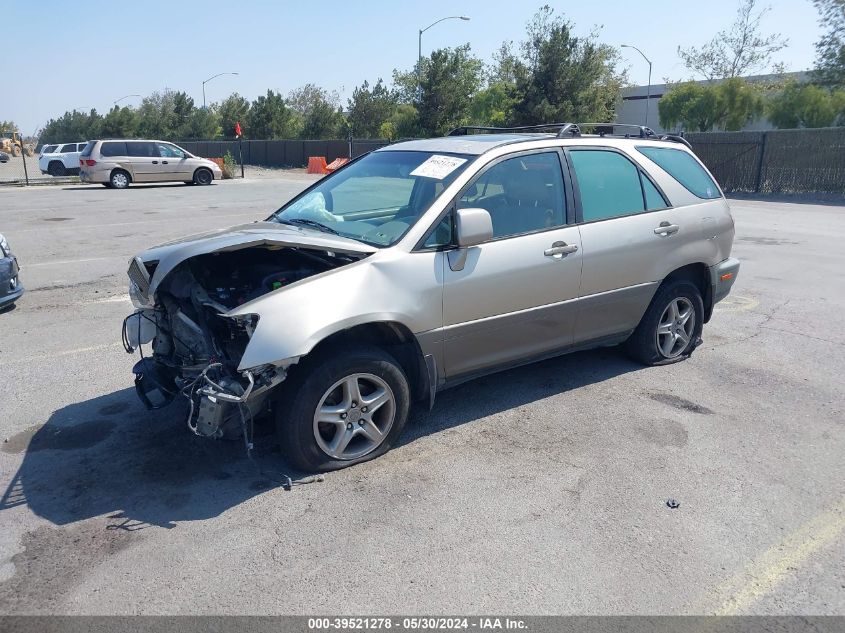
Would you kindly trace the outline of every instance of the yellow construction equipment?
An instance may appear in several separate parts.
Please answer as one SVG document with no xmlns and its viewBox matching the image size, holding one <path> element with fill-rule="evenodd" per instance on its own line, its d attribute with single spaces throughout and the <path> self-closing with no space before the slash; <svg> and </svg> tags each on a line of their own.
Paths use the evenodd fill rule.
<svg viewBox="0 0 845 633">
<path fill-rule="evenodd" d="M 4 130 L 0 132 L 0 151 L 10 154 L 17 157 L 23 153 L 27 156 L 33 156 L 35 152 L 35 146 L 31 143 L 24 143 L 17 131 Z"/>
</svg>

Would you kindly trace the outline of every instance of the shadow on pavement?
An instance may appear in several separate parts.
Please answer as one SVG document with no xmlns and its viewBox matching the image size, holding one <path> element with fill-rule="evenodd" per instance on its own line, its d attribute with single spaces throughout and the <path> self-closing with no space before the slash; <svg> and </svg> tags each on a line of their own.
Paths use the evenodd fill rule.
<svg viewBox="0 0 845 633">
<path fill-rule="evenodd" d="M 137 530 L 148 526 L 175 527 L 176 522 L 213 518 L 274 485 L 271 472 L 287 470 L 278 454 L 269 454 L 275 441 L 272 432 L 256 436 L 257 460 L 265 470 L 264 475 L 246 457 L 243 442 L 212 441 L 194 436 L 186 429 L 184 408 L 175 403 L 163 411 L 144 411 L 132 388 L 123 390 L 74 404 L 55 411 L 43 426 L 34 427 L 8 439 L 0 448 L 7 453 L 24 453 L 23 462 L 0 499 L 0 511 L 25 504 L 37 515 L 59 526 L 106 514 L 112 521 L 108 529 Z M 414 410 L 401 444 L 573 389 L 592 384 L 641 368 L 614 349 L 602 349 L 553 359 L 476 380 L 439 394 L 433 411 Z"/>
</svg>

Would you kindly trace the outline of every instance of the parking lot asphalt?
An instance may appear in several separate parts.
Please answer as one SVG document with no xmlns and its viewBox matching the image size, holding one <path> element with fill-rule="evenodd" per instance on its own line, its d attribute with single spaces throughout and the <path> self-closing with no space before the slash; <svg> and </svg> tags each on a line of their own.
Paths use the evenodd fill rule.
<svg viewBox="0 0 845 633">
<path fill-rule="evenodd" d="M 432 412 L 415 411 L 399 447 L 375 461 L 326 475 L 325 481 L 285 490 L 275 484 L 285 467 L 268 437 L 259 439 L 258 467 L 246 460 L 241 444 L 206 441 L 188 434 L 181 407 L 147 413 L 132 391 L 132 358 L 120 347 L 120 321 L 132 308 L 125 295 L 127 259 L 137 251 L 180 235 L 264 217 L 310 181 L 302 175 L 220 183 L 210 187 L 136 186 L 124 191 L 82 186 L 0 189 L 0 226 L 20 260 L 27 293 L 0 321 L 0 613 L 139 614 L 415 614 L 419 613 L 622 614 L 845 614 L 845 379 L 845 206 L 733 201 L 737 230 L 734 253 L 743 263 L 732 297 L 718 306 L 700 347 L 687 363 L 644 369 L 612 348 L 576 354 L 483 378 L 439 395 Z"/>
</svg>

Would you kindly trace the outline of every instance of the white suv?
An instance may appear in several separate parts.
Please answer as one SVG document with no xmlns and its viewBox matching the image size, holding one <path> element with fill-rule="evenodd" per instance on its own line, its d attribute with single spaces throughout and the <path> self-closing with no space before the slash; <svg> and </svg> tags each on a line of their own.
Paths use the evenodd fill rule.
<svg viewBox="0 0 845 633">
<path fill-rule="evenodd" d="M 67 143 L 59 145 L 51 152 L 45 148 L 39 158 L 39 167 L 42 174 L 48 174 L 52 176 L 59 177 L 69 175 L 75 175 L 79 173 L 79 155 L 88 143 L 83 142 L 77 143 Z"/>
</svg>

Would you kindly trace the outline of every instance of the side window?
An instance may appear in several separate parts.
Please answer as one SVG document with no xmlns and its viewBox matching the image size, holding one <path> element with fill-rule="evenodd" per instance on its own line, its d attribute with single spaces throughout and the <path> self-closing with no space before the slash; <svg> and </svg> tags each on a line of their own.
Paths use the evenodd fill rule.
<svg viewBox="0 0 845 633">
<path fill-rule="evenodd" d="M 645 197 L 646 206 L 648 210 L 656 210 L 669 208 L 669 205 L 661 193 L 647 177 L 641 174 L 641 180 Z"/>
<path fill-rule="evenodd" d="M 560 160 L 557 151 L 519 156 L 499 162 L 482 173 L 471 183 L 457 203 L 457 208 L 483 208 L 491 214 L 494 237 L 499 238 L 527 233 L 564 225 L 566 221 L 565 198 Z"/>
<path fill-rule="evenodd" d="M 161 157 L 170 158 L 186 158 L 185 153 L 180 149 L 173 145 L 165 143 L 158 143 L 157 146 Z"/>
<path fill-rule="evenodd" d="M 81 143 L 77 145 L 77 151 L 79 151 L 81 152 L 86 148 L 87 144 L 88 143 Z"/>
<path fill-rule="evenodd" d="M 75 152 L 76 150 L 76 144 L 66 144 L 61 147 L 59 151 L 60 153 L 71 152 Z"/>
<path fill-rule="evenodd" d="M 637 150 L 655 163 L 696 196 L 703 199 L 713 199 L 721 197 L 718 186 L 690 153 L 682 149 L 640 146 Z"/>
<path fill-rule="evenodd" d="M 450 210 L 430 234 L 423 244 L 423 248 L 431 248 L 450 245 L 453 240 L 453 211 Z"/>
<path fill-rule="evenodd" d="M 126 150 L 129 156 L 136 157 L 158 157 L 158 154 L 156 150 L 156 144 L 150 142 L 138 141 L 126 141 Z"/>
<path fill-rule="evenodd" d="M 642 187 L 640 181 L 639 169 L 629 160 L 619 153 L 601 150 L 571 150 L 570 155 L 577 180 L 584 220 L 586 222 L 622 216 L 645 211 L 645 207 Z"/>
<path fill-rule="evenodd" d="M 103 142 L 100 149 L 100 154 L 107 157 L 122 156 L 126 156 L 127 154 L 126 143 L 121 141 L 117 142 Z"/>
</svg>

